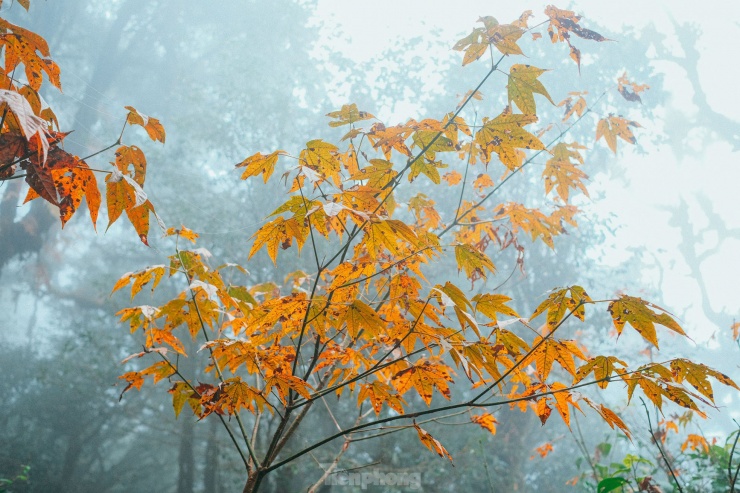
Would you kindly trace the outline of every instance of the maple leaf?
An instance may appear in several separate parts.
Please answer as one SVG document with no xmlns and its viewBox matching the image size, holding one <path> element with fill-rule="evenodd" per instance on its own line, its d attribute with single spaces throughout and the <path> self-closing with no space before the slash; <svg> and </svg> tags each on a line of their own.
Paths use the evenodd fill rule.
<svg viewBox="0 0 740 493">
<path fill-rule="evenodd" d="M 452 283 L 448 281 L 444 286 L 436 285 L 432 290 L 430 297 L 436 299 L 443 306 L 443 311 L 448 307 L 452 307 L 456 315 L 461 328 L 465 328 L 467 326 L 471 327 L 478 337 L 481 338 L 481 334 L 477 322 L 472 314 L 473 306 L 466 296 L 463 291 Z"/>
<path fill-rule="evenodd" d="M 549 218 L 538 209 L 530 209 L 518 203 L 509 203 L 501 206 L 496 213 L 495 219 L 509 218 L 514 234 L 520 229 L 529 234 L 532 240 L 540 239 L 551 248 L 554 248 L 554 237 L 564 231 L 556 214 Z"/>
<path fill-rule="evenodd" d="M 281 401 L 285 404 L 290 391 L 293 391 L 304 398 L 309 399 L 312 388 L 310 384 L 298 377 L 280 372 L 276 372 L 265 378 L 265 388 L 263 391 L 264 394 L 268 394 L 272 388 L 275 388 Z"/>
<path fill-rule="evenodd" d="M 573 287 L 557 290 L 538 306 L 530 317 L 530 322 L 546 310 L 547 310 L 546 332 L 549 332 L 558 327 L 567 311 L 572 311 L 574 316 L 582 321 L 585 319 L 585 304 L 591 301 L 587 293 L 579 286 L 571 286 Z"/>
<path fill-rule="evenodd" d="M 55 181 L 57 191 L 60 197 L 60 217 L 63 227 L 82 203 L 83 196 L 87 201 L 88 209 L 94 227 L 96 226 L 96 222 L 101 201 L 101 196 L 97 186 L 97 181 L 93 173 L 85 162 L 78 160 L 75 167 L 58 177 Z"/>
<path fill-rule="evenodd" d="M 299 160 L 302 164 L 319 173 L 322 179 L 331 178 L 337 187 L 341 188 L 341 175 L 340 177 L 341 165 L 338 156 L 338 148 L 332 144 L 326 142 L 322 140 L 314 140 L 307 142 L 306 147 L 300 154 Z"/>
<path fill-rule="evenodd" d="M 194 414 L 200 414 L 200 401 L 201 403 L 200 395 L 186 382 L 179 381 L 181 382 L 175 382 L 172 388 L 168 392 L 172 394 L 172 400 L 175 417 L 178 417 L 186 403 L 190 406 Z"/>
<path fill-rule="evenodd" d="M 445 173 L 442 177 L 442 179 L 446 181 L 448 185 L 453 186 L 459 183 L 462 179 L 462 175 L 459 173 L 455 171 Z"/>
<path fill-rule="evenodd" d="M 358 173 L 360 169 L 356 151 L 354 146 L 351 142 L 348 146 L 347 151 L 338 155 L 340 161 L 344 167 L 349 173 L 351 175 Z"/>
<path fill-rule="evenodd" d="M 360 387 L 357 400 L 359 405 L 366 400 L 370 400 L 376 415 L 380 414 L 383 404 L 400 414 L 404 414 L 403 405 L 405 402 L 401 396 L 397 394 L 391 386 L 383 382 L 376 381 L 369 384 L 364 382 Z"/>
<path fill-rule="evenodd" d="M 495 337 L 496 343 L 502 345 L 511 356 L 518 356 L 524 353 L 529 352 L 530 348 L 528 344 L 524 340 L 514 333 L 505 329 L 497 328 L 492 333 Z"/>
<path fill-rule="evenodd" d="M 596 141 L 603 137 L 612 151 L 616 154 L 617 146 L 617 136 L 631 144 L 636 144 L 636 139 L 630 127 L 642 127 L 639 123 L 617 116 L 610 116 L 606 118 L 598 121 L 596 133 Z"/>
<path fill-rule="evenodd" d="M 374 259 L 376 259 L 384 247 L 393 254 L 397 255 L 401 253 L 399 242 L 404 242 L 416 247 L 419 243 L 419 238 L 410 227 L 400 220 L 389 219 L 387 220 L 374 220 L 368 221 L 363 229 L 365 234 L 364 241 L 369 255 Z"/>
<path fill-rule="evenodd" d="M 327 116 L 335 120 L 329 123 L 329 127 L 337 127 L 354 123 L 361 120 L 375 119 L 375 116 L 367 112 L 358 110 L 357 105 L 353 103 L 351 104 L 342 106 L 341 110 L 328 113 Z"/>
<path fill-rule="evenodd" d="M 623 295 L 617 300 L 611 302 L 607 308 L 612 317 L 614 326 L 620 336 L 626 322 L 629 323 L 641 336 L 657 348 L 658 342 L 655 327 L 656 323 L 664 326 L 682 335 L 686 335 L 678 323 L 663 309 L 655 305 L 640 298 Z M 664 313 L 657 313 L 650 308 L 654 308 Z"/>
<path fill-rule="evenodd" d="M 429 178 L 434 184 L 439 184 L 441 179 L 438 169 L 447 167 L 447 165 L 442 163 L 433 161 L 420 157 L 412 162 L 408 179 L 411 183 L 415 178 L 421 174 L 423 174 Z"/>
<path fill-rule="evenodd" d="M 26 172 L 25 180 L 36 194 L 54 205 L 59 206 L 59 200 L 51 169 L 43 166 L 36 165 L 30 161 L 21 162 L 21 166 Z M 34 195 L 30 194 L 26 196 L 26 201 L 33 199 Z"/>
<path fill-rule="evenodd" d="M 570 38 L 571 33 L 581 38 L 598 42 L 609 41 L 608 39 L 596 32 L 585 28 L 579 25 L 581 16 L 575 14 L 573 11 L 563 10 L 550 5 L 545 9 L 545 13 L 549 18 L 548 33 L 552 42 L 553 43 L 565 41 L 568 45 L 570 49 L 570 56 L 577 64 L 580 72 L 581 53 L 576 47 L 572 45 Z"/>
<path fill-rule="evenodd" d="M 435 202 L 427 197 L 425 194 L 420 193 L 409 199 L 408 203 L 408 207 L 414 214 L 417 220 L 416 225 L 418 228 L 426 230 L 432 230 L 441 226 L 441 218 L 434 206 Z"/>
<path fill-rule="evenodd" d="M 393 164 L 388 161 L 380 159 L 372 159 L 368 162 L 372 165 L 358 170 L 358 171 L 350 176 L 350 180 L 361 181 L 367 180 L 367 186 L 378 190 L 372 195 L 374 196 L 381 189 L 393 180 L 398 173 L 393 168 Z"/>
<path fill-rule="evenodd" d="M 567 202 L 569 198 L 571 189 L 576 189 L 580 190 L 588 197 L 588 192 L 582 181 L 589 177 L 576 166 L 583 163 L 583 158 L 577 149 L 584 148 L 577 143 L 569 144 L 560 142 L 551 150 L 552 158 L 548 160 L 542 174 L 545 181 L 545 192 L 549 194 L 554 187 L 559 197 L 564 201 Z"/>
<path fill-rule="evenodd" d="M 553 447 L 552 443 L 548 442 L 544 444 L 535 448 L 535 450 L 539 456 L 540 458 L 544 458 L 548 455 L 553 451 Z M 530 460 L 534 458 L 535 457 L 531 455 Z"/>
<path fill-rule="evenodd" d="M 449 400 L 451 396 L 450 390 L 447 382 L 454 382 L 449 374 L 450 370 L 446 365 L 432 363 L 428 361 L 424 361 L 413 365 L 400 371 L 393 376 L 392 381 L 393 385 L 401 396 L 413 387 L 428 406 L 431 402 L 434 388 L 438 390 L 445 399 Z"/>
<path fill-rule="evenodd" d="M 646 84 L 638 84 L 630 81 L 627 77 L 627 73 L 625 71 L 622 76 L 618 80 L 618 91 L 625 100 L 633 102 L 636 101 L 642 103 L 639 94 L 650 88 L 650 86 Z"/>
<path fill-rule="evenodd" d="M 671 360 L 670 367 L 676 382 L 680 383 L 685 380 L 700 393 L 712 401 L 714 401 L 714 396 L 711 384 L 706 377 L 711 376 L 721 383 L 739 390 L 740 388 L 735 382 L 726 375 L 702 364 L 693 362 L 684 358 Z"/>
<path fill-rule="evenodd" d="M 128 273 L 124 275 L 117 281 L 112 290 L 111 294 L 123 288 L 133 281 L 131 289 L 131 300 L 142 290 L 144 286 L 150 282 L 152 282 L 151 289 L 153 292 L 161 280 L 165 272 L 166 267 L 163 265 L 156 265 L 134 273 Z"/>
<path fill-rule="evenodd" d="M 161 124 L 158 119 L 144 115 L 131 106 L 124 107 L 129 111 L 127 118 L 127 123 L 133 125 L 139 125 L 144 128 L 151 140 L 165 143 L 166 134 L 164 128 Z"/>
<path fill-rule="evenodd" d="M 42 155 L 41 164 L 45 163 L 49 147 L 47 136 L 47 122 L 42 118 L 35 114 L 27 99 L 18 92 L 0 89 L 0 102 L 8 108 L 15 117 L 23 134 L 30 143 L 34 139 L 40 146 Z M 2 161 L 10 161 L 8 158 Z"/>
<path fill-rule="evenodd" d="M 534 16 L 531 10 L 527 10 L 522 13 L 518 19 L 512 22 L 512 24 L 523 29 L 528 29 L 528 20 Z"/>
<path fill-rule="evenodd" d="M 513 101 L 523 114 L 536 114 L 536 106 L 534 98 L 534 93 L 540 94 L 546 97 L 553 105 L 555 104 L 545 88 L 537 78 L 547 70 L 528 65 L 516 64 L 509 69 L 508 84 L 508 97 L 509 105 Z"/>
<path fill-rule="evenodd" d="M 475 140 L 483 152 L 485 162 L 489 162 L 491 152 L 495 152 L 503 164 L 511 170 L 517 169 L 522 164 L 522 155 L 516 152 L 517 148 L 523 149 L 544 150 L 544 145 L 537 137 L 525 130 L 523 126 L 537 121 L 537 117 L 533 115 L 512 114 L 504 112 L 492 120 L 484 120 L 484 126 L 476 133 Z"/>
<path fill-rule="evenodd" d="M 496 433 L 496 427 L 497 421 L 493 415 L 489 413 L 485 413 L 480 415 L 471 415 L 471 421 L 477 424 L 488 431 L 493 435 L 497 434 Z"/>
<path fill-rule="evenodd" d="M 454 50 L 461 51 L 465 51 L 462 65 L 464 66 L 476 60 L 482 56 L 491 44 L 504 55 L 522 54 L 521 48 L 517 45 L 516 41 L 525 33 L 522 27 L 522 17 L 513 24 L 500 24 L 493 16 L 485 16 L 477 19 L 484 24 L 484 28 L 476 28 L 467 36 L 459 40 L 453 47 Z"/>
<path fill-rule="evenodd" d="M 274 171 L 274 168 L 279 156 L 285 154 L 285 151 L 278 150 L 266 155 L 261 154 L 259 152 L 247 158 L 243 161 L 234 166 L 238 168 L 242 167 L 246 168 L 240 178 L 243 180 L 261 173 L 262 174 L 264 183 L 266 183 Z"/>
<path fill-rule="evenodd" d="M 472 245 L 466 244 L 459 244 L 455 246 L 455 256 L 458 267 L 458 271 L 463 270 L 468 278 L 472 280 L 486 277 L 485 270 L 495 273 L 495 267 L 493 263 L 487 255 Z"/>
<path fill-rule="evenodd" d="M 485 18 L 479 19 L 486 24 L 486 33 L 488 41 L 498 50 L 505 55 L 523 54 L 521 48 L 517 45 L 516 41 L 524 34 L 524 30 L 518 26 L 510 24 L 500 24 L 496 25 L 486 22 Z"/>
<path fill-rule="evenodd" d="M 97 181 L 93 173 L 85 162 L 56 146 L 58 137 L 60 141 L 66 134 L 61 136 L 53 135 L 54 145 L 48 153 L 45 163 L 38 160 L 38 156 L 34 154 L 20 165 L 27 171 L 26 180 L 30 187 L 26 197 L 24 203 L 34 199 L 40 196 L 51 203 L 59 207 L 60 219 L 63 227 L 79 207 L 83 198 L 87 200 L 90 216 L 95 228 L 101 200 L 100 193 L 97 187 Z"/>
<path fill-rule="evenodd" d="M 140 389 L 144 382 L 144 377 L 151 377 L 154 384 L 175 374 L 175 370 L 167 361 L 160 361 L 140 371 L 128 372 L 118 378 L 128 382 L 128 384 L 121 393 L 121 398 L 124 393 L 132 388 Z"/>
<path fill-rule="evenodd" d="M 535 412 L 540 420 L 542 425 L 544 426 L 549 418 L 552 412 L 552 410 L 548 403 L 548 399 L 543 397 L 537 400 L 535 406 Z"/>
<path fill-rule="evenodd" d="M 481 313 L 493 321 L 486 325 L 495 326 L 498 324 L 498 318 L 497 314 L 501 314 L 514 317 L 519 317 L 516 311 L 506 305 L 511 299 L 510 297 L 499 294 L 491 294 L 486 293 L 477 295 L 471 300 L 476 303 L 475 307 L 476 311 Z"/>
<path fill-rule="evenodd" d="M 60 73 L 59 67 L 51 60 L 48 45 L 43 37 L 0 18 L 0 46 L 5 47 L 5 73 L 11 73 L 20 62 L 24 65 L 26 77 L 29 85 L 34 91 L 38 91 L 43 81 L 42 73 L 46 73 L 49 81 L 57 88 L 61 90 Z"/>
<path fill-rule="evenodd" d="M 451 138 L 441 135 L 442 127 L 439 123 L 435 121 L 434 130 L 418 130 L 412 134 L 413 147 L 417 147 L 424 150 L 424 156 L 432 163 L 436 156 L 436 152 L 450 152 L 455 150 L 455 143 Z M 416 159 L 412 165 L 425 160 L 421 156 Z M 435 183 L 439 183 L 438 177 Z"/>
<path fill-rule="evenodd" d="M 454 50 L 461 51 L 465 51 L 462 64 L 464 66 L 480 58 L 485 53 L 489 46 L 482 29 L 476 28 L 467 36 L 459 40 L 453 47 Z"/>
<path fill-rule="evenodd" d="M 703 449 L 705 454 L 709 454 L 710 447 L 708 442 L 703 436 L 694 434 L 688 434 L 686 439 L 681 446 L 681 451 L 684 452 L 688 448 L 693 451 L 700 447 Z"/>
<path fill-rule="evenodd" d="M 106 177 L 106 193 L 109 221 L 108 228 L 117 220 L 124 211 L 138 234 L 142 242 L 148 245 L 147 239 L 149 227 L 149 216 L 151 212 L 164 232 L 166 228 L 157 214 L 153 205 L 148 199 L 146 194 L 141 187 L 145 178 L 145 161 L 141 160 L 144 155 L 139 155 L 138 148 L 131 148 L 120 148 L 117 157 L 116 166 L 111 174 Z M 134 172 L 133 179 L 128 173 L 128 164 L 133 164 Z M 125 175 L 120 168 L 126 171 Z"/>
<path fill-rule="evenodd" d="M 583 92 L 570 92 L 569 97 L 558 103 L 557 107 L 564 107 L 564 114 L 562 121 L 567 121 L 575 113 L 579 118 L 587 111 L 588 107 L 586 102 L 583 96 L 587 94 L 587 90 Z M 574 98 L 576 98 L 574 103 Z"/>
<path fill-rule="evenodd" d="M 181 228 L 177 228 L 171 227 L 166 230 L 165 236 L 176 236 L 184 238 L 194 243 L 195 243 L 199 235 L 190 229 L 181 224 Z"/>
<path fill-rule="evenodd" d="M 145 245 L 149 246 L 148 241 L 149 223 L 150 213 L 155 215 L 162 230 L 165 232 L 166 228 L 157 215 L 153 205 L 148 199 L 142 204 L 127 208 L 125 211 L 128 218 L 134 228 L 140 239 Z"/>
<path fill-rule="evenodd" d="M 574 384 L 579 382 L 589 374 L 593 372 L 594 378 L 598 381 L 597 385 L 603 389 L 607 388 L 609 382 L 608 378 L 614 373 L 620 370 L 614 365 L 618 363 L 624 368 L 628 367 L 625 362 L 614 356 L 597 356 L 588 360 L 585 364 L 578 368 L 574 380 Z"/>
<path fill-rule="evenodd" d="M 241 408 L 254 413 L 256 411 L 263 412 L 266 407 L 272 410 L 262 392 L 244 382 L 241 378 L 237 376 L 226 380 L 219 386 L 220 394 L 215 405 L 225 407 L 229 414 L 237 414 Z"/>
<path fill-rule="evenodd" d="M 570 407 L 574 407 L 580 411 L 581 410 L 577 402 L 573 400 L 573 396 L 570 391 L 568 391 L 565 385 L 559 382 L 555 382 L 548 386 L 554 399 L 555 410 L 556 409 L 567 426 L 570 428 Z"/>
<path fill-rule="evenodd" d="M 358 337 L 360 331 L 364 329 L 368 334 L 370 338 L 382 333 L 385 327 L 385 323 L 374 310 L 360 300 L 356 300 L 352 302 L 344 316 L 343 320 L 347 325 L 347 329 L 349 334 L 353 339 Z"/>
<path fill-rule="evenodd" d="M 532 343 L 532 347 L 535 348 L 530 355 L 522 364 L 524 366 L 533 361 L 535 364 L 538 375 L 542 381 L 546 380 L 551 370 L 553 362 L 558 362 L 562 368 L 572 375 L 576 376 L 575 357 L 586 361 L 586 357 L 573 341 L 563 340 L 547 339 L 537 336 Z"/>
<path fill-rule="evenodd" d="M 406 156 L 411 156 L 411 152 L 405 143 L 406 139 L 410 133 L 408 128 L 403 125 L 399 125 L 391 127 L 387 127 L 381 123 L 375 123 L 367 134 L 368 139 L 375 149 L 380 148 L 386 159 L 390 159 L 392 149 Z"/>
<path fill-rule="evenodd" d="M 115 153 L 115 166 L 119 169 L 122 174 L 130 175 L 135 182 L 142 188 L 146 178 L 146 171 L 147 165 L 146 158 L 142 150 L 136 146 L 120 146 Z M 133 173 L 129 172 L 129 166 L 132 168 Z"/>
<path fill-rule="evenodd" d="M 299 249 L 303 246 L 308 233 L 308 229 L 298 223 L 294 217 L 286 220 L 280 216 L 261 227 L 253 234 L 254 242 L 248 256 L 250 258 L 266 244 L 268 255 L 275 265 L 279 246 L 283 249 L 289 248 L 292 242 L 292 238 L 296 238 Z"/>
<path fill-rule="evenodd" d="M 439 441 L 426 431 L 421 428 L 414 422 L 414 426 L 418 434 L 420 440 L 427 448 L 436 453 L 441 457 L 447 457 L 452 463 L 453 459 L 449 453 Z"/>
<path fill-rule="evenodd" d="M 549 330 L 553 330 L 561 321 L 567 311 L 574 311 L 573 315 L 581 321 L 585 321 L 585 304 L 592 302 L 591 298 L 582 287 L 576 285 L 559 289 L 550 294 L 550 296 L 538 306 L 530 317 L 530 322 L 546 310 L 547 312 L 547 323 Z"/>
<path fill-rule="evenodd" d="M 479 193 L 483 194 L 486 189 L 491 187 L 495 184 L 488 174 L 484 173 L 478 175 L 476 179 L 473 183 L 473 186 Z"/>
</svg>

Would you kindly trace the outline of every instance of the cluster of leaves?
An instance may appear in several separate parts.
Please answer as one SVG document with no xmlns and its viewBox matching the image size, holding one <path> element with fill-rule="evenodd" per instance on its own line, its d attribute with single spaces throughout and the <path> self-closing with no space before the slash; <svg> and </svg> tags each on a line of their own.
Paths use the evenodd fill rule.
<svg viewBox="0 0 740 493">
<path fill-rule="evenodd" d="M 31 467 L 27 465 L 23 465 L 21 471 L 17 475 L 12 478 L 0 478 L 0 493 L 9 492 L 14 485 L 17 487 L 21 483 L 28 482 L 29 478 L 29 474 Z"/>
<path fill-rule="evenodd" d="M 606 464 L 613 447 L 609 440 L 597 444 L 593 454 L 589 454 L 583 435 L 579 433 L 576 439 L 583 455 L 576 461 L 579 467 L 587 463 L 590 470 L 571 480 L 571 484 L 581 483 L 588 488 L 596 487 L 598 492 L 647 491 L 661 491 L 657 477 L 666 475 L 678 491 L 717 492 L 735 491 L 740 477 L 740 425 L 726 436 L 723 443 L 716 437 L 708 439 L 694 421 L 694 415 L 705 416 L 700 412 L 688 410 L 680 414 L 675 413 L 658 421 L 654 430 L 650 420 L 650 414 L 646 405 L 650 442 L 641 444 L 637 454 L 627 453 L 621 461 Z M 736 323 L 731 326 L 733 340 L 737 340 Z M 678 368 L 682 363 L 677 360 L 674 372 L 682 372 Z M 659 454 L 651 454 L 645 449 L 657 449 Z M 694 381 L 700 387 L 707 383 Z"/>
<path fill-rule="evenodd" d="M 609 462 L 614 453 L 613 443 L 607 440 L 596 445 L 593 454 L 581 457 L 576 461 L 580 467 L 587 463 L 590 470 L 571 480 L 572 484 L 580 483 L 590 490 L 595 487 L 598 492 L 645 491 L 661 491 L 658 478 L 668 476 L 680 491 L 723 492 L 734 491 L 738 482 L 740 467 L 739 428 L 729 434 L 722 444 L 716 437 L 708 439 L 697 430 L 693 421 L 694 412 L 687 411 L 681 414 L 674 414 L 659 421 L 652 435 L 652 440 L 636 453 L 626 453 L 621 460 Z M 661 453 L 654 453 L 657 448 Z M 671 437 L 679 438 L 678 442 Z"/>
<path fill-rule="evenodd" d="M 51 108 L 45 105 L 39 93 L 45 81 L 61 91 L 60 68 L 51 58 L 47 42 L 39 35 L 0 18 L 0 50 L 4 63 L 0 71 L 0 181 L 24 178 L 29 187 L 24 203 L 40 197 L 58 208 L 62 227 L 66 224 L 85 198 L 93 226 L 96 225 L 102 200 L 94 170 L 81 158 L 63 150 L 63 142 L 68 133 L 60 132 L 56 116 Z M 143 189 L 147 163 L 143 152 L 136 146 L 121 145 L 122 132 L 116 143 L 92 155 L 96 155 L 117 146 L 113 170 L 106 172 L 106 196 L 109 220 L 108 228 L 125 211 L 141 240 L 147 245 L 150 212 L 156 214 Z M 165 131 L 157 119 L 145 116 L 130 106 L 125 108 L 129 111 L 123 126 L 129 124 L 142 126 L 151 139 L 165 143 Z M 22 66 L 26 81 L 19 80 L 16 76 Z M 18 2 L 28 10 L 29 1 Z"/>
<path fill-rule="evenodd" d="M 580 285 L 557 289 L 526 318 L 519 316 L 502 293 L 482 292 L 472 297 L 451 281 L 432 285 L 424 274 L 429 265 L 449 254 L 471 284 L 497 271 L 492 254 L 539 239 L 551 247 L 567 225 L 576 227 L 573 192 L 586 193 L 582 143 L 563 141 L 564 130 L 543 143 L 548 127 L 535 132 L 525 128 L 538 122 L 535 94 L 555 104 L 539 78 L 546 70 L 520 63 L 501 69 L 507 57 L 524 53 L 518 42 L 528 29 L 529 11 L 509 25 L 490 17 L 454 47 L 465 52 L 463 64 L 471 63 L 490 49 L 501 53 L 477 88 L 469 93 L 456 111 L 442 117 L 387 126 L 352 103 L 330 114 L 330 127 L 349 127 L 338 144 L 312 139 L 295 156 L 283 150 L 252 155 L 237 165 L 244 179 L 259 177 L 267 184 L 281 161 L 291 160 L 282 178 L 288 185 L 288 198 L 255 233 L 249 257 L 264 249 L 275 264 L 281 251 L 311 248 L 314 272 L 297 271 L 287 276 L 283 286 L 272 283 L 253 285 L 233 284 L 224 273 L 240 266 L 210 266 L 207 249 L 177 249 L 169 263 L 122 276 L 113 291 L 131 284 L 132 299 L 148 284 L 153 292 L 165 275 L 182 277 L 182 291 L 159 306 L 139 305 L 118 313 L 134 333 L 143 333 L 144 350 L 130 358 L 156 357 L 154 364 L 121 375 L 127 390 L 141 387 L 147 379 L 169 382 L 176 415 L 187 407 L 199 420 L 214 414 L 228 430 L 249 474 L 245 491 L 255 491 L 266 474 L 337 438 L 370 437 L 380 424 L 436 413 L 470 411 L 470 422 L 494 434 L 496 421 L 489 410 L 505 405 L 536 413 L 543 425 L 554 410 L 570 426 L 572 411 L 591 407 L 610 427 L 631 433 L 615 412 L 575 391 L 585 385 L 605 389 L 616 381 L 626 386 L 628 399 L 638 387 L 658 409 L 665 399 L 700 413 L 699 404 L 714 404 L 709 376 L 736 389 L 738 385 L 720 372 L 683 358 L 634 367 L 613 355 L 591 355 L 579 342 L 560 335 L 567 319 L 586 320 L 586 305 L 605 303 L 618 335 L 629 325 L 651 344 L 658 347 L 657 324 L 681 336 L 685 332 L 665 310 L 640 298 L 625 295 L 595 302 Z M 287 457 L 279 455 L 314 403 L 329 395 L 356 399 L 359 409 L 356 423 Z M 542 175 L 545 196 L 553 197 L 550 212 L 513 202 L 495 202 L 502 186 L 539 156 L 548 156 Z M 495 117 L 484 117 L 478 126 L 470 124 L 461 114 L 493 73 L 505 74 L 509 104 Z M 606 39 L 582 26 L 573 12 L 547 7 L 550 40 L 567 42 L 572 58 L 579 64 L 581 52 L 571 44 L 570 35 L 600 42 Z M 209 360 L 205 371 L 213 375 L 213 382 L 196 381 L 182 372 L 177 361 L 187 353 L 183 338 L 198 339 Z M 596 121 L 596 134 L 616 153 L 616 136 L 632 144 L 637 123 L 610 115 Z M 580 122 L 591 112 L 583 93 L 573 93 L 562 103 L 565 121 Z M 434 186 L 459 197 L 455 210 L 441 211 L 426 192 Z M 414 428 L 424 446 L 452 460 L 442 444 L 414 421 L 397 429 Z M 452 385 L 458 371 L 473 385 L 473 397 L 454 399 Z M 277 426 L 269 430 L 259 427 L 263 413 L 276 416 Z M 185 227 L 166 233 L 194 241 L 197 235 Z M 254 436 L 269 432 L 263 451 L 255 447 Z M 253 433 L 248 433 L 241 411 L 253 414 Z M 234 417 L 237 430 L 232 430 L 225 417 Z M 541 315 L 546 320 L 539 328 L 532 323 Z M 374 417 L 362 410 L 368 404 Z"/>
</svg>

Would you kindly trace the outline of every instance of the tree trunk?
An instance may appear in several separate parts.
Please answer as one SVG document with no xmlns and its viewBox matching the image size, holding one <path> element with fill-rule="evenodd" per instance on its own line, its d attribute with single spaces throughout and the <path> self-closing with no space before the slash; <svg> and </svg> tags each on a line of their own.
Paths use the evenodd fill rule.
<svg viewBox="0 0 740 493">
<path fill-rule="evenodd" d="M 194 424 L 192 419 L 183 419 L 182 428 L 180 438 L 180 445 L 178 459 L 178 474 L 177 493 L 193 493 L 194 473 L 195 464 L 193 451 L 194 433 Z"/>
<path fill-rule="evenodd" d="M 256 493 L 257 489 L 259 486 L 262 478 L 257 470 L 253 470 L 249 475 L 246 483 L 243 489 L 243 493 Z"/>
<path fill-rule="evenodd" d="M 217 435 L 221 427 L 220 423 L 216 420 L 212 418 L 209 435 L 206 447 L 205 457 L 204 490 L 209 493 L 218 493 L 220 489 L 218 481 L 219 451 Z"/>
</svg>

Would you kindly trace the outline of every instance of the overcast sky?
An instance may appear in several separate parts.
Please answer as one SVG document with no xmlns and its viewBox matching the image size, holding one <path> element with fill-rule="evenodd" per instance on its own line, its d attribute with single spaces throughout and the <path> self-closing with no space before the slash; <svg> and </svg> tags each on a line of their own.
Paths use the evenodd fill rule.
<svg viewBox="0 0 740 493">
<path fill-rule="evenodd" d="M 623 180 L 600 182 L 598 178 L 590 185 L 594 190 L 607 190 L 606 198 L 591 206 L 604 217 L 614 213 L 621 227 L 609 250 L 611 256 L 601 259 L 606 263 L 624 260 L 631 247 L 648 246 L 660 268 L 645 270 L 642 282 L 662 291 L 665 303 L 679 315 L 693 337 L 700 342 L 706 341 L 719 329 L 708 322 L 697 305 L 698 287 L 678 249 L 680 238 L 677 229 L 669 226 L 670 208 L 676 208 L 683 199 L 689 204 L 689 214 L 696 230 L 707 222 L 697 207 L 697 199 L 706 195 L 728 228 L 740 228 L 740 200 L 737 188 L 740 184 L 740 161 L 729 145 L 697 130 L 689 145 L 696 151 L 692 156 L 676 155 L 669 146 L 651 147 L 649 143 L 642 144 L 647 153 L 636 154 L 629 146 L 621 146 L 619 160 L 625 171 Z M 386 49 L 413 37 L 432 33 L 450 41 L 449 45 L 470 31 L 479 16 L 492 14 L 501 22 L 509 22 L 519 16 L 524 8 L 534 10 L 536 23 L 544 19 L 542 12 L 547 3 L 537 2 L 468 1 L 454 3 L 436 0 L 411 1 L 377 0 L 373 2 L 348 2 L 341 0 L 319 0 L 317 16 L 335 27 L 326 36 L 340 35 L 341 42 L 330 43 L 331 48 L 359 61 L 366 61 Z M 740 120 L 740 101 L 736 89 L 740 71 L 734 50 L 740 37 L 740 2 L 720 1 L 691 2 L 627 0 L 618 2 L 583 2 L 556 5 L 582 14 L 587 28 L 590 20 L 618 32 L 625 24 L 638 27 L 651 23 L 674 40 L 671 46 L 679 54 L 680 47 L 673 33 L 672 21 L 696 23 L 701 32 L 699 40 L 701 82 L 712 109 L 734 120 Z M 703 248 L 719 247 L 717 253 L 702 264 L 713 308 L 740 315 L 740 240 L 717 238 L 707 235 L 697 239 Z M 694 119 L 696 110 L 691 103 L 692 91 L 681 68 L 667 64 L 657 65 L 653 68 L 666 74 L 670 103 L 661 111 L 668 118 Z M 643 122 L 646 131 L 660 131 L 664 122 Z M 429 53 L 429 60 L 444 54 Z M 401 118 L 394 113 L 380 116 Z"/>
</svg>

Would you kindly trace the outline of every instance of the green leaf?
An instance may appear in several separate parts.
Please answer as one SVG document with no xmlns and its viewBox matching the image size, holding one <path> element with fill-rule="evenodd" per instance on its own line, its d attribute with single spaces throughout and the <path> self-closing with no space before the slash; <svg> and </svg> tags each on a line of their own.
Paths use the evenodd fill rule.
<svg viewBox="0 0 740 493">
<path fill-rule="evenodd" d="M 607 478 L 599 482 L 597 488 L 597 493 L 604 493 L 615 490 L 628 483 L 627 479 L 620 477 L 610 477 L 612 478 Z"/>
</svg>

